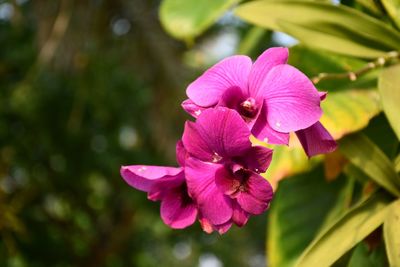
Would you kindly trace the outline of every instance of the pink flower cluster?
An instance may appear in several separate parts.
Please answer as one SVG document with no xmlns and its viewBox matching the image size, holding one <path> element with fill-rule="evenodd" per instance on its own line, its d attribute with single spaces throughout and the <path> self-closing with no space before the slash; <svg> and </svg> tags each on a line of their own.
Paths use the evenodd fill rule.
<svg viewBox="0 0 400 267">
<path fill-rule="evenodd" d="M 130 186 L 148 193 L 148 199 L 161 202 L 161 217 L 166 224 L 173 228 L 180 229 L 191 225 L 198 219 L 204 231 L 210 233 L 215 230 L 223 234 L 234 224 L 240 227 L 246 224 L 250 216 L 261 214 L 268 208 L 273 196 L 272 186 L 259 174 L 266 171 L 272 159 L 272 150 L 261 146 L 252 146 L 249 139 L 251 135 L 270 144 L 288 145 L 290 131 L 296 134 L 306 153 L 310 157 L 318 154 L 331 152 L 337 147 L 336 142 L 319 121 L 322 114 L 320 102 L 326 97 L 326 93 L 320 93 L 302 72 L 287 64 L 288 52 L 287 48 L 269 48 L 254 63 L 246 56 L 233 56 L 225 59 L 213 66 L 187 87 L 187 99 L 182 104 L 183 109 L 196 118 L 195 122 L 187 121 L 182 138 L 177 144 L 176 149 L 179 168 L 135 165 L 121 167 L 121 175 Z"/>
</svg>

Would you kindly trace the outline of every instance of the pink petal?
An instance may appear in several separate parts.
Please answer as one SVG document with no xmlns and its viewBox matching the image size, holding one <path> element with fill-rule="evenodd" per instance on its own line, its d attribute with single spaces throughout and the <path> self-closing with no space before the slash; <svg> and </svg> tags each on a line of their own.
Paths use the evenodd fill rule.
<svg viewBox="0 0 400 267">
<path fill-rule="evenodd" d="M 251 70 L 249 77 L 249 95 L 254 96 L 252 97 L 257 97 L 259 93 L 259 90 L 264 80 L 271 69 L 277 65 L 286 64 L 288 57 L 288 49 L 283 47 L 274 47 L 268 49 L 259 56 L 255 62 Z"/>
<path fill-rule="evenodd" d="M 215 174 L 215 182 L 217 186 L 221 192 L 227 195 L 231 195 L 235 193 L 238 189 L 240 185 L 240 181 L 228 170 L 226 168 L 222 167 L 223 168 L 218 169 Z"/>
<path fill-rule="evenodd" d="M 195 222 L 197 215 L 197 209 L 193 201 L 189 200 L 186 192 L 181 192 L 177 189 L 170 192 L 162 199 L 160 213 L 161 211 L 161 218 L 163 219 L 164 223 L 175 229 L 181 229 L 191 225 Z"/>
<path fill-rule="evenodd" d="M 246 191 L 242 192 L 238 195 L 237 200 L 242 209 L 251 214 L 260 214 L 264 212 L 268 208 L 273 196 L 273 190 L 269 182 L 261 176 L 257 174 L 253 173 L 249 178 L 246 185 L 247 186 Z"/>
<path fill-rule="evenodd" d="M 214 231 L 216 231 L 221 235 L 225 233 L 229 230 L 232 225 L 232 221 L 229 221 L 223 224 L 219 225 L 215 225 L 211 224 L 211 222 L 205 218 L 200 214 L 199 215 L 199 221 L 204 232 L 210 234 Z"/>
<path fill-rule="evenodd" d="M 188 154 L 184 146 L 182 141 L 180 140 L 179 140 L 176 145 L 176 159 L 179 165 L 183 167 L 185 165 L 185 161 L 188 155 Z"/>
<path fill-rule="evenodd" d="M 189 99 L 185 99 L 187 100 L 183 101 L 181 105 L 184 110 L 189 114 L 195 118 L 197 118 L 205 108 L 197 105 L 191 100 Z"/>
<path fill-rule="evenodd" d="M 327 96 L 327 92 L 318 92 L 318 93 L 320 97 L 320 99 L 321 101 L 325 100 L 326 96 Z"/>
<path fill-rule="evenodd" d="M 234 202 L 233 200 L 233 213 L 232 220 L 236 225 L 240 227 L 244 226 L 247 222 L 249 218 L 250 214 L 242 209 L 235 200 Z"/>
<path fill-rule="evenodd" d="M 300 141 L 308 157 L 314 156 L 318 154 L 322 154 L 329 153 L 333 151 L 337 148 L 337 144 L 333 138 L 327 130 L 323 126 L 319 121 L 310 127 L 303 130 L 297 131 L 296 134 Z"/>
<path fill-rule="evenodd" d="M 181 183 L 184 179 L 184 175 L 183 168 L 179 168 L 156 166 L 133 165 L 129 166 L 121 166 L 120 173 L 124 180 L 131 186 L 137 189 L 142 191 L 149 192 L 154 185 L 158 183 L 171 183 L 174 185 Z"/>
<path fill-rule="evenodd" d="M 225 223 L 232 217 L 232 213 L 231 200 L 222 193 L 215 184 L 215 173 L 222 166 L 218 164 L 206 163 L 193 158 L 188 158 L 186 162 L 185 172 L 189 194 L 195 201 L 198 205 L 199 210 L 204 217 L 213 225 L 217 225 Z"/>
<path fill-rule="evenodd" d="M 265 102 L 260 113 L 256 121 L 251 130 L 251 133 L 258 139 L 267 143 L 272 144 L 277 144 L 288 145 L 289 143 L 289 134 L 276 131 L 272 129 L 267 120 L 267 112 L 266 105 Z"/>
<path fill-rule="evenodd" d="M 270 164 L 272 159 L 273 150 L 265 147 L 259 146 L 254 146 L 249 149 L 241 158 L 241 160 L 243 164 L 246 168 L 254 171 L 258 173 L 265 173 Z"/>
<path fill-rule="evenodd" d="M 320 106 L 320 97 L 312 82 L 301 72 L 292 66 L 284 64 L 274 67 L 269 73 L 263 84 L 262 89 L 267 106 L 267 119 L 270 126 L 277 131 L 286 133 L 307 128 L 318 121 L 322 114 Z"/>
<path fill-rule="evenodd" d="M 217 162 L 222 159 L 237 156 L 243 154 L 247 149 L 251 147 L 251 143 L 249 139 L 250 132 L 246 124 L 236 111 L 222 107 L 206 109 L 198 118 L 196 123 L 187 122 L 185 128 L 182 139 L 185 147 L 190 154 L 195 157 L 204 161 L 213 162 Z"/>
<path fill-rule="evenodd" d="M 251 59 L 246 56 L 232 56 L 221 61 L 209 69 L 202 75 L 189 85 L 186 92 L 188 97 L 196 104 L 203 107 L 209 107 L 216 104 L 219 100 L 224 91 L 232 87 L 247 88 L 247 80 L 252 64 Z"/>
</svg>

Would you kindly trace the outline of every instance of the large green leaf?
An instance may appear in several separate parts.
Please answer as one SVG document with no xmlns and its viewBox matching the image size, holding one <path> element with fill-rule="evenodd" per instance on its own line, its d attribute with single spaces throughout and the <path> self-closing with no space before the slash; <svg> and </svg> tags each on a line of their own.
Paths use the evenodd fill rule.
<svg viewBox="0 0 400 267">
<path fill-rule="evenodd" d="M 351 162 L 362 170 L 375 182 L 396 196 L 400 196 L 400 179 L 396 172 L 392 163 L 380 149 L 364 135 L 360 134 L 354 134 L 345 138 L 340 141 L 340 150 Z"/>
<path fill-rule="evenodd" d="M 190 0 L 165 0 L 161 3 L 160 12 L 160 20 L 166 31 L 176 38 L 181 39 L 188 40 L 200 34 L 217 20 L 231 6 L 240 0 L 204 0 L 200 1 Z"/>
<path fill-rule="evenodd" d="M 385 52 L 400 49 L 400 34 L 382 22 L 366 15 L 354 9 L 341 5 L 336 6 L 332 4 L 321 2 L 290 0 L 282 0 L 278 1 L 270 0 L 264 0 L 262 1 L 254 1 L 240 5 L 236 10 L 236 14 L 243 19 L 253 24 L 275 30 L 287 32 L 298 39 L 303 43 L 313 47 L 326 49 L 335 52 L 355 56 L 369 58 L 374 58 L 380 56 Z"/>
<path fill-rule="evenodd" d="M 384 7 L 386 11 L 398 28 L 400 28 L 400 1 L 398 0 L 381 0 L 381 2 Z"/>
<path fill-rule="evenodd" d="M 387 212 L 388 205 L 390 201 L 383 192 L 378 192 L 365 200 L 350 210 L 330 226 L 321 232 L 308 247 L 304 252 L 297 263 L 296 267 L 304 267 L 317 266 L 321 267 L 330 266 L 343 255 L 383 223 Z"/>
<path fill-rule="evenodd" d="M 400 140 L 400 86 L 400 64 L 383 69 L 379 78 L 379 90 L 381 97 L 383 109 L 390 123 L 399 140 Z"/>
<path fill-rule="evenodd" d="M 387 254 L 389 260 L 390 266 L 396 267 L 400 266 L 400 200 L 396 200 L 391 206 L 388 213 L 384 223 L 384 234 Z"/>
<path fill-rule="evenodd" d="M 311 172 L 304 174 L 292 177 L 281 182 L 275 196 L 269 213 L 267 245 L 267 251 L 269 266 L 274 267 L 286 267 L 293 266 L 297 258 L 311 241 L 332 211 L 336 214 L 347 207 L 348 202 L 346 196 L 348 184 L 346 179 L 342 176 L 332 182 L 327 182 L 323 177 L 323 168 L 320 166 Z"/>
</svg>

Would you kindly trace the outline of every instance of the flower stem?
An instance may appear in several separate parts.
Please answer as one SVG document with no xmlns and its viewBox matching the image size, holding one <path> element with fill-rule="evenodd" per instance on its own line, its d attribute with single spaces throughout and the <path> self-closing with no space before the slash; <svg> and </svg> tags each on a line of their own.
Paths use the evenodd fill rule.
<svg viewBox="0 0 400 267">
<path fill-rule="evenodd" d="M 348 72 L 340 73 L 321 73 L 311 78 L 312 82 L 315 84 L 319 83 L 321 80 L 344 79 L 348 79 L 351 81 L 355 81 L 360 76 L 370 71 L 384 66 L 395 61 L 400 59 L 400 51 L 392 51 L 380 57 L 379 57 L 373 61 L 369 62 L 361 68 L 357 70 Z"/>
</svg>

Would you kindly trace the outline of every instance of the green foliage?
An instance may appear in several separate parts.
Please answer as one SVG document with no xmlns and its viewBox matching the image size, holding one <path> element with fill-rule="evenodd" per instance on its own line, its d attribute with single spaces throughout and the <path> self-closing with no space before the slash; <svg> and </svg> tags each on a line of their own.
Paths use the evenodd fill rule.
<svg viewBox="0 0 400 267">
<path fill-rule="evenodd" d="M 400 266 L 400 255 L 399 251 L 400 245 L 400 200 L 398 200 L 391 204 L 388 212 L 384 222 L 384 235 L 387 253 L 389 262 L 391 266 L 395 267 Z"/>
<path fill-rule="evenodd" d="M 182 0 L 163 0 L 160 9 L 160 19 L 167 32 L 176 38 L 189 41 L 200 34 L 214 23 L 230 7 L 234 4 L 238 2 L 238 0 L 208 0 L 204 1 Z"/>
<path fill-rule="evenodd" d="M 297 267 L 316 266 L 330 266 L 354 246 L 382 224 L 388 212 L 390 200 L 384 195 L 378 192 L 363 201 L 347 212 L 341 217 L 320 233 L 307 248 L 302 255 L 296 265 Z"/>
<path fill-rule="evenodd" d="M 240 5 L 235 11 L 235 14 L 249 22 L 266 28 L 285 32 L 299 39 L 302 43 L 312 47 L 325 49 L 330 51 L 353 56 L 369 58 L 374 58 L 382 55 L 384 52 L 400 48 L 400 34 L 382 22 L 351 8 L 341 5 L 336 6 L 331 4 L 322 2 L 300 1 L 254 1 Z"/>
<path fill-rule="evenodd" d="M 389 121 L 399 140 L 400 140 L 400 122 L 399 118 L 400 110 L 400 92 L 399 88 L 400 80 L 400 65 L 396 65 L 382 70 L 379 79 L 379 91 L 381 95 L 383 109 Z"/>
</svg>

